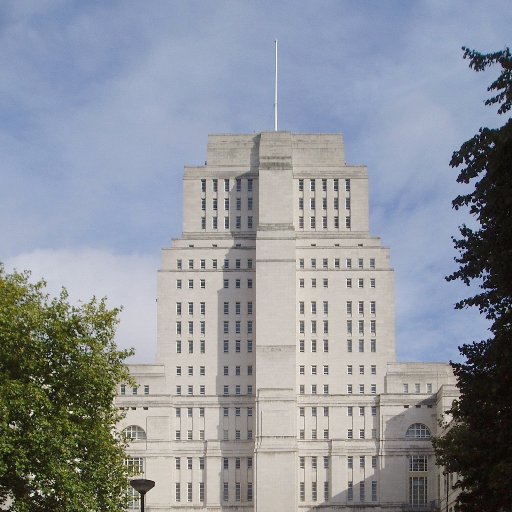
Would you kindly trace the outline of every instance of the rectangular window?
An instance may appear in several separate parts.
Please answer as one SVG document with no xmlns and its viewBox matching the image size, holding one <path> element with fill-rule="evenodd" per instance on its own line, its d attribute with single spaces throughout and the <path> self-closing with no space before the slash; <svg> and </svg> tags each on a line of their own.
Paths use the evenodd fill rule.
<svg viewBox="0 0 512 512">
<path fill-rule="evenodd" d="M 228 483 L 224 483 L 223 486 L 223 501 L 227 502 L 229 498 L 229 485 Z"/>
<path fill-rule="evenodd" d="M 347 352 L 351 353 L 352 351 L 352 341 L 351 339 L 347 339 Z"/>
<path fill-rule="evenodd" d="M 200 482 L 199 485 L 199 501 L 204 502 L 205 500 L 205 486 L 204 482 Z"/>
<path fill-rule="evenodd" d="M 324 353 L 328 353 L 329 351 L 329 341 L 326 339 L 324 339 L 323 342 L 323 349 Z"/>
<path fill-rule="evenodd" d="M 305 482 L 300 482 L 299 487 L 299 498 L 301 502 L 304 502 L 305 500 Z"/>
<path fill-rule="evenodd" d="M 376 351 L 376 340 L 374 339 L 373 338 L 370 342 L 371 352 L 375 353 Z"/>
<path fill-rule="evenodd" d="M 316 229 L 316 219 L 313 215 L 310 219 L 310 228 L 312 229 Z"/>
<path fill-rule="evenodd" d="M 346 288 L 352 288 L 352 280 L 351 278 L 347 278 L 346 281 Z"/>
<path fill-rule="evenodd" d="M 349 481 L 351 482 L 348 482 L 347 496 L 347 500 L 349 501 L 353 501 L 353 482 Z"/>
<path fill-rule="evenodd" d="M 360 501 L 363 502 L 365 501 L 365 482 L 360 482 Z"/>
<path fill-rule="evenodd" d="M 348 215 L 346 218 L 345 216 L 345 227 L 348 229 L 352 228 L 351 227 L 351 219 Z"/>
<path fill-rule="evenodd" d="M 353 469 L 353 456 L 347 456 L 347 468 L 349 469 Z"/>
<path fill-rule="evenodd" d="M 377 481 L 373 481 L 371 482 L 372 488 L 372 501 L 374 502 L 378 501 L 377 494 Z"/>
<path fill-rule="evenodd" d="M 409 504 L 415 506 L 422 506 L 427 504 L 427 477 L 422 476 L 420 477 L 409 477 Z"/>
<path fill-rule="evenodd" d="M 180 483 L 176 483 L 175 486 L 175 500 L 176 502 L 180 502 L 181 500 L 181 492 Z"/>
</svg>

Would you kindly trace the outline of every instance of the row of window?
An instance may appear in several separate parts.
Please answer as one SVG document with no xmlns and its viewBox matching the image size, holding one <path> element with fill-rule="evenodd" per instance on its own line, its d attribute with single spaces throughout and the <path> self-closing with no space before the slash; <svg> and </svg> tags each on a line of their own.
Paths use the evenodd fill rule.
<svg viewBox="0 0 512 512">
<path fill-rule="evenodd" d="M 230 269 L 230 259 L 224 259 L 223 262 L 222 269 Z M 211 260 L 212 265 L 211 268 L 216 271 L 219 267 L 217 258 Z M 176 262 L 177 270 L 183 270 L 183 262 L 181 259 L 177 259 Z M 253 259 L 247 259 L 246 264 L 246 269 L 253 269 Z M 194 259 L 188 259 L 188 264 L 187 268 L 190 270 L 194 270 Z M 200 259 L 200 269 L 205 271 L 206 267 L 206 259 Z M 235 259 L 235 269 L 241 269 L 241 259 Z"/>
<path fill-rule="evenodd" d="M 321 191 L 326 192 L 327 190 L 329 180 L 332 185 L 332 190 L 338 193 L 339 189 L 339 184 L 340 180 L 336 178 L 331 180 L 323 178 L 321 180 Z M 298 190 L 303 193 L 304 189 L 304 183 L 309 181 L 309 190 L 314 192 L 316 189 L 316 182 L 320 180 L 312 178 L 308 180 L 300 179 L 298 181 Z M 350 192 L 351 188 L 351 182 L 349 178 L 344 180 L 345 191 Z"/>
<path fill-rule="evenodd" d="M 180 335 L 184 333 L 182 327 L 183 327 L 181 319 L 176 322 L 176 334 Z M 253 334 L 253 320 L 246 321 L 246 330 L 247 334 Z M 199 333 L 203 335 L 206 333 L 206 321 L 199 321 Z M 223 334 L 230 334 L 230 321 L 223 321 Z M 234 327 L 235 327 L 234 331 L 236 334 L 240 334 L 242 329 L 241 330 L 242 321 L 234 321 Z M 187 333 L 193 336 L 194 332 L 194 321 L 188 321 L 187 324 L 188 328 Z"/>
<path fill-rule="evenodd" d="M 350 289 L 353 288 L 353 283 L 357 284 L 357 288 L 361 289 L 365 287 L 365 278 L 357 278 L 357 280 L 353 280 L 353 278 L 346 278 L 345 283 L 346 288 Z M 369 278 L 369 284 L 370 288 L 376 288 L 376 278 Z M 317 288 L 317 278 L 311 278 L 310 282 L 311 288 Z M 305 288 L 305 278 L 299 278 L 299 288 Z M 328 288 L 328 278 L 322 278 L 322 284 L 324 288 Z"/>
<path fill-rule="evenodd" d="M 311 457 L 299 456 L 299 469 L 306 469 L 306 459 L 309 459 L 308 467 L 310 464 L 311 469 L 318 469 L 319 465 L 319 462 L 323 463 L 323 469 L 329 469 L 330 463 L 330 456 L 309 456 Z M 371 467 L 376 469 L 377 465 L 377 456 L 375 455 L 368 457 L 363 455 L 359 457 L 359 467 L 363 468 L 367 467 L 366 460 L 369 457 L 371 461 Z M 354 468 L 354 456 L 347 456 L 347 466 L 350 470 Z"/>
<path fill-rule="evenodd" d="M 357 269 L 365 269 L 364 258 L 357 258 Z M 316 269 L 321 267 L 319 266 L 317 267 L 317 258 L 310 258 L 310 269 Z M 329 258 L 322 258 L 322 269 L 329 269 Z M 345 258 L 345 269 L 352 269 L 352 258 Z M 368 262 L 369 264 L 369 269 L 376 269 L 375 258 L 370 258 Z M 334 269 L 340 269 L 340 258 L 334 258 Z M 300 270 L 305 268 L 305 261 L 302 257 L 298 261 Z"/>
<path fill-rule="evenodd" d="M 432 393 L 433 391 L 432 383 L 426 383 L 425 386 L 425 392 L 428 393 Z M 421 384 L 419 383 L 415 383 L 414 386 L 414 390 L 413 392 L 417 394 L 421 393 Z M 403 387 L 403 393 L 407 394 L 410 392 L 409 389 L 409 384 L 404 382 Z"/>
<path fill-rule="evenodd" d="M 365 301 L 357 301 L 357 311 L 359 315 L 365 315 L 365 309 L 368 309 L 368 306 L 365 307 Z M 317 301 L 311 301 L 309 309 L 312 315 L 316 315 L 318 312 Z M 353 301 L 346 301 L 346 312 L 348 316 L 353 314 Z M 376 301 L 369 301 L 369 310 L 370 315 L 376 315 Z M 322 308 L 323 314 L 327 315 L 329 312 L 329 305 L 328 301 L 322 301 Z M 305 313 L 305 301 L 299 301 L 299 314 L 304 315 Z M 252 302 L 251 304 L 251 313 L 252 311 Z"/>
<path fill-rule="evenodd" d="M 316 339 L 310 340 L 310 345 L 311 353 L 316 353 L 318 349 L 318 344 Z M 377 340 L 371 338 L 370 343 L 370 351 L 374 354 L 377 350 Z M 365 340 L 361 339 L 358 342 L 358 350 L 361 354 L 365 352 Z M 323 352 L 325 353 L 329 352 L 329 340 L 325 339 L 323 341 Z M 299 352 L 304 354 L 305 350 L 305 340 L 299 340 Z M 348 338 L 347 343 L 347 352 L 353 352 L 353 340 Z"/>
<path fill-rule="evenodd" d="M 235 385 L 234 390 L 234 395 L 237 396 L 245 395 L 252 396 L 253 394 L 253 385 L 247 385 L 246 393 L 241 392 L 243 391 L 241 385 Z M 228 385 L 223 385 L 223 396 L 231 396 L 233 393 L 233 389 Z M 195 389 L 193 384 L 186 386 L 187 396 L 195 396 L 194 390 L 197 390 L 197 385 Z M 185 386 L 180 385 L 176 385 L 176 389 L 175 394 L 179 396 L 184 395 Z M 206 389 L 205 385 L 199 385 L 199 395 L 206 395 Z"/>
<path fill-rule="evenodd" d="M 416 423 L 409 426 L 405 434 L 406 439 L 430 439 L 431 435 L 429 428 L 425 425 L 421 423 Z M 146 439 L 146 433 L 139 425 L 130 425 L 123 430 L 123 435 L 128 439 L 134 441 L 141 441 Z M 409 471 L 427 471 L 427 460 L 426 456 L 410 456 L 409 461 Z M 353 429 L 347 429 L 347 439 L 354 439 L 354 433 Z M 359 429 L 359 439 L 366 439 L 366 434 L 365 429 Z M 311 429 L 311 439 L 314 440 L 318 438 L 317 429 Z M 229 440 L 229 429 L 224 429 L 223 434 L 223 440 Z M 299 439 L 305 440 L 305 429 L 299 430 Z M 329 439 L 329 429 L 323 429 L 323 439 Z M 175 440 L 181 440 L 181 430 L 175 430 Z M 187 440 L 193 440 L 193 430 L 187 430 Z M 376 438 L 377 430 L 371 428 L 371 439 Z M 235 440 L 240 440 L 240 430 L 235 430 Z M 247 440 L 252 440 L 252 430 L 247 430 Z M 353 407 L 347 407 L 348 416 L 353 416 Z M 229 408 L 223 408 L 225 418 L 229 416 Z M 247 408 L 247 416 L 252 418 L 252 408 Z M 204 430 L 200 430 L 199 440 L 204 440 Z M 359 407 L 359 414 L 364 416 L 364 407 Z M 235 408 L 236 414 L 240 416 L 240 408 Z M 204 418 L 204 408 L 200 408 L 201 413 Z M 376 415 L 376 410 L 372 408 L 372 415 Z M 181 416 L 181 409 L 175 409 L 180 411 L 180 413 L 177 417 Z M 363 414 L 360 413 L 363 408 Z"/>
<path fill-rule="evenodd" d="M 309 206 L 310 210 L 316 210 L 316 206 L 317 204 L 316 200 L 313 196 L 309 201 Z M 323 197 L 321 203 L 321 210 L 327 210 L 328 204 L 327 197 Z M 334 210 L 339 210 L 339 198 L 334 196 L 333 201 L 333 206 Z M 351 202 L 350 197 L 345 197 L 345 209 L 350 211 L 351 207 Z M 300 197 L 298 199 L 298 206 L 299 210 L 304 210 L 304 198 Z"/>
<path fill-rule="evenodd" d="M 236 211 L 242 211 L 242 201 L 241 197 L 236 197 Z M 217 211 L 219 207 L 218 199 L 214 197 L 212 200 L 212 210 Z M 253 210 L 253 198 L 248 196 L 247 201 L 247 210 Z M 230 199 L 226 197 L 224 200 L 224 210 L 229 212 L 230 206 Z M 205 211 L 207 206 L 206 202 L 206 198 L 202 197 L 201 200 L 201 210 Z"/>
<path fill-rule="evenodd" d="M 311 375 L 316 375 L 320 373 L 320 369 L 323 375 L 329 375 L 329 365 L 322 365 L 319 370 L 318 365 L 310 365 L 310 371 Z M 376 365 L 370 365 L 370 371 L 371 375 L 377 375 L 377 370 Z M 299 365 L 299 375 L 305 375 L 305 365 Z M 347 374 L 352 376 L 353 372 L 353 365 L 347 365 Z M 364 376 L 365 372 L 365 365 L 359 365 L 359 374 Z"/>
<path fill-rule="evenodd" d="M 329 384 L 324 384 L 320 387 L 316 384 L 311 384 L 310 389 L 310 394 L 314 395 L 318 394 L 318 390 L 321 389 L 324 395 L 329 394 Z M 347 384 L 346 391 L 347 394 L 353 394 L 354 387 L 353 384 Z M 377 384 L 370 384 L 370 394 L 377 394 Z M 305 385 L 300 383 L 299 388 L 299 394 L 304 395 L 305 393 Z M 359 394 L 364 394 L 366 393 L 364 384 L 359 384 Z"/>
<path fill-rule="evenodd" d="M 176 351 L 177 355 L 182 353 L 183 346 L 182 340 L 176 340 Z M 189 355 L 194 353 L 194 341 L 192 340 L 188 340 L 187 343 L 188 351 Z M 206 345 L 205 340 L 199 340 L 199 353 L 204 354 L 205 352 Z"/>
<path fill-rule="evenodd" d="M 250 301 L 246 303 L 246 309 L 247 315 L 252 315 L 253 313 L 253 303 L 254 302 Z M 230 303 L 228 302 L 224 302 L 223 305 L 223 311 L 224 315 L 228 315 L 230 312 Z M 239 302 L 235 302 L 235 314 L 240 316 L 241 312 L 241 303 Z"/>
<path fill-rule="evenodd" d="M 365 325 L 367 328 L 367 321 L 365 324 L 365 320 L 358 320 L 357 323 L 358 329 L 357 334 L 361 335 L 365 335 Z M 318 323 L 317 320 L 310 320 L 310 328 L 309 332 L 312 334 L 317 334 Z M 346 320 L 346 333 L 352 336 L 353 332 L 353 320 Z M 376 335 L 376 320 L 369 320 L 369 331 L 371 335 Z M 321 324 L 322 326 L 322 334 L 329 334 L 329 320 L 323 320 Z M 305 320 L 299 320 L 298 330 L 300 334 L 305 334 Z M 190 325 L 193 322 L 189 322 Z"/>
<path fill-rule="evenodd" d="M 317 229 L 316 215 L 309 218 L 309 225 L 310 229 Z M 321 216 L 321 229 L 328 229 L 328 216 Z M 340 225 L 339 216 L 333 216 L 333 225 L 334 229 L 339 229 Z M 304 216 L 299 216 L 298 225 L 299 229 L 304 229 L 305 227 L 304 220 Z M 351 217 L 346 215 L 345 220 L 345 228 L 351 229 Z"/>
<path fill-rule="evenodd" d="M 219 181 L 223 182 L 224 191 L 228 192 L 232 189 L 232 185 L 234 182 L 236 192 L 242 192 L 242 183 L 246 183 L 246 189 L 249 193 L 253 191 L 253 178 L 244 179 L 240 178 L 235 178 L 235 180 L 231 180 L 227 178 L 222 180 L 214 179 L 209 180 L 201 179 L 200 185 L 202 193 L 206 193 L 207 187 L 207 182 L 211 184 L 211 188 L 213 192 L 219 192 Z"/>
<path fill-rule="evenodd" d="M 235 229 L 242 229 L 242 216 L 235 216 Z M 216 230 L 219 229 L 219 220 L 217 216 L 213 216 L 211 220 L 212 220 L 212 229 Z M 247 229 L 253 229 L 253 217 L 251 216 L 246 217 L 247 223 L 246 225 Z M 230 220 L 228 216 L 224 216 L 224 229 L 230 229 Z M 201 230 L 207 230 L 206 222 L 207 224 L 206 217 L 201 217 Z"/>
<path fill-rule="evenodd" d="M 133 395 L 137 395 L 141 386 L 132 386 L 134 387 L 130 387 L 132 396 Z M 127 387 L 125 384 L 121 384 L 120 387 L 120 394 L 122 395 L 126 395 L 127 393 Z M 143 391 L 144 395 L 149 395 L 150 393 L 150 386 L 148 385 L 144 385 L 143 387 Z"/>
<path fill-rule="evenodd" d="M 183 344 L 182 340 L 176 340 L 176 353 L 180 355 L 183 351 Z M 246 340 L 245 343 L 247 353 L 253 353 L 253 340 Z M 230 353 L 230 340 L 223 340 L 223 353 Z M 187 343 L 188 350 L 188 354 L 194 354 L 194 340 L 188 340 Z M 241 353 L 242 340 L 235 340 L 234 344 L 235 346 L 235 353 Z M 205 340 L 199 340 L 199 352 L 204 355 L 206 346 Z"/>
<path fill-rule="evenodd" d="M 184 284 L 182 279 L 176 279 L 176 289 L 182 289 Z M 223 288 L 227 290 L 230 286 L 230 279 L 223 279 Z M 194 279 L 188 279 L 187 281 L 188 289 L 194 289 Z M 238 278 L 234 280 L 236 289 L 241 289 L 241 280 L 242 279 Z M 252 290 L 253 286 L 253 278 L 248 278 L 247 281 L 247 288 Z M 205 279 L 200 279 L 200 286 L 201 290 L 206 288 L 206 283 Z"/>
</svg>

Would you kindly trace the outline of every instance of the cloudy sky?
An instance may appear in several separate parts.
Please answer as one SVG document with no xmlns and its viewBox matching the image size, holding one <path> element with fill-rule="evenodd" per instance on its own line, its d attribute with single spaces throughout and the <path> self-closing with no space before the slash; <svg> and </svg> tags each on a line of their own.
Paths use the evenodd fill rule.
<svg viewBox="0 0 512 512">
<path fill-rule="evenodd" d="M 181 233 L 181 180 L 183 165 L 204 162 L 208 133 L 250 133 L 273 129 L 273 40 L 280 40 L 280 129 L 296 132 L 344 133 L 347 162 L 369 166 L 371 231 L 390 247 L 396 275 L 397 353 L 400 361 L 441 361 L 458 358 L 457 345 L 485 335 L 486 325 L 475 311 L 453 312 L 453 303 L 469 291 L 442 278 L 455 268 L 451 237 L 466 217 L 451 210 L 451 199 L 463 191 L 448 164 L 452 153 L 480 127 L 504 123 L 491 108 L 483 106 L 487 87 L 498 71 L 476 74 L 461 57 L 463 44 L 484 52 L 500 50 L 511 43 L 512 10 L 509 0 L 353 1 L 338 0 L 118 1 L 3 0 L 0 7 L 0 259 L 8 269 L 32 269 L 34 277 L 45 277 L 52 292 L 65 285 L 74 300 L 107 295 L 110 305 L 125 305 L 117 337 L 119 345 L 136 347 L 134 362 L 153 362 L 156 342 L 156 277 L 160 250 Z"/>
</svg>

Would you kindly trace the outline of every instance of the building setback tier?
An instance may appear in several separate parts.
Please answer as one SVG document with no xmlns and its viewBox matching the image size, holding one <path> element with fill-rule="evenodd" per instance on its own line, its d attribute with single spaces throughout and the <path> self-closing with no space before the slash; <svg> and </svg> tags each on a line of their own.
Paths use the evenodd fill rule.
<svg viewBox="0 0 512 512">
<path fill-rule="evenodd" d="M 255 135 L 210 135 L 205 167 L 185 167 L 183 183 L 183 233 L 163 253 L 158 279 L 157 360 L 155 365 L 131 365 L 130 371 L 138 386 L 121 386 L 116 402 L 127 411 L 121 427 L 131 439 L 126 462 L 140 475 L 157 483 L 146 499 L 147 511 L 229 511 L 286 512 L 318 510 L 400 511 L 437 509 L 442 491 L 429 436 L 438 434 L 438 419 L 456 394 L 454 376 L 447 364 L 395 362 L 393 273 L 388 249 L 369 233 L 368 200 L 368 174 L 365 166 L 346 165 L 342 135 L 266 132 Z M 139 507 L 134 495 L 133 508 Z"/>
</svg>

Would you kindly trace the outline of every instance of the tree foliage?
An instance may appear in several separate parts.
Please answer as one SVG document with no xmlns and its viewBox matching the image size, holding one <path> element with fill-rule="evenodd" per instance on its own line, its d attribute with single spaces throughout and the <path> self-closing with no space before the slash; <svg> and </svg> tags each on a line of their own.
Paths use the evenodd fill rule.
<svg viewBox="0 0 512 512">
<path fill-rule="evenodd" d="M 512 380 L 512 123 L 510 116 L 503 126 L 496 128 L 480 128 L 477 134 L 465 143 L 453 155 L 450 165 L 460 169 L 457 182 L 470 186 L 471 191 L 454 199 L 453 204 L 454 209 L 467 208 L 476 223 L 475 229 L 462 224 L 459 237 L 453 241 L 459 255 L 454 259 L 460 266 L 447 280 L 460 280 L 467 285 L 476 284 L 478 288 L 475 294 L 458 302 L 456 308 L 476 307 L 490 322 L 490 339 L 462 345 L 459 349 L 465 362 L 452 364 L 461 394 L 450 410 L 453 420 L 445 436 L 434 440 L 438 463 L 445 466 L 448 472 L 459 474 L 455 486 L 460 490 L 459 503 L 461 511 L 498 512 L 512 510 Z M 489 54 L 483 54 L 464 48 L 464 56 L 475 71 L 482 71 L 491 66 L 500 66 L 500 75 L 487 89 L 494 95 L 485 101 L 486 105 L 499 105 L 498 114 L 506 115 L 512 107 L 512 57 L 509 49 Z"/>
<path fill-rule="evenodd" d="M 30 283 L 28 273 L 8 273 L 0 267 L 0 508 L 15 512 L 69 512 L 118 511 L 123 509 L 126 498 L 127 474 L 123 464 L 125 441 L 114 428 L 121 415 L 113 403 L 118 383 L 129 379 L 123 361 L 131 352 L 118 351 L 113 340 L 119 309 L 108 310 L 104 301 L 93 300 L 78 307 L 68 304 L 66 290 L 62 290 L 59 297 L 51 299 L 45 292 L 45 282 Z"/>
</svg>

